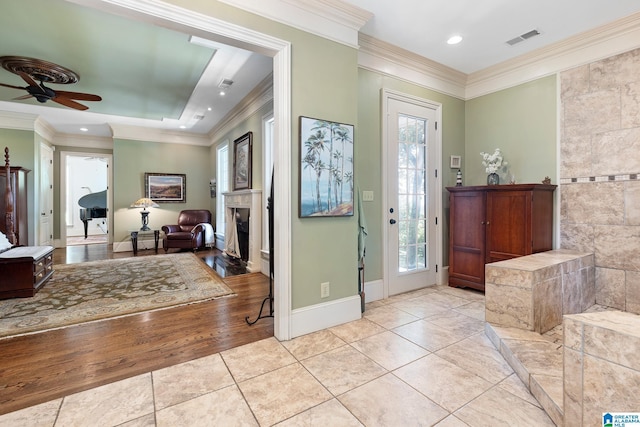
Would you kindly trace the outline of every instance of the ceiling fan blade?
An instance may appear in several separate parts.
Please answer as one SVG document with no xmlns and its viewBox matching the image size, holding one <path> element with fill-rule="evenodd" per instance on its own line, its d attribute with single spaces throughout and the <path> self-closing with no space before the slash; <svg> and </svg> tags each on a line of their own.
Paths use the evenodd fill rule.
<svg viewBox="0 0 640 427">
<path fill-rule="evenodd" d="M 2 83 L 0 83 L 0 86 L 6 87 L 10 88 L 19 89 L 25 90 L 25 88 L 23 87 L 11 85 L 6 84 Z"/>
<path fill-rule="evenodd" d="M 34 81 L 31 77 L 31 76 L 24 72 L 20 72 L 18 73 L 22 78 L 29 86 L 32 86 L 39 87 L 38 83 Z"/>
<path fill-rule="evenodd" d="M 30 94 L 26 94 L 28 95 L 25 95 L 11 99 L 14 100 L 22 100 L 27 99 L 32 97 L 34 96 Z"/>
<path fill-rule="evenodd" d="M 67 107 L 79 110 L 87 110 L 89 107 L 64 97 L 60 97 L 56 96 L 56 97 L 51 98 L 51 100 Z"/>
<path fill-rule="evenodd" d="M 65 98 L 72 99 L 90 101 L 101 101 L 102 99 L 100 96 L 91 94 L 74 92 L 63 91 L 59 91 L 55 90 L 56 96 L 61 96 Z"/>
</svg>

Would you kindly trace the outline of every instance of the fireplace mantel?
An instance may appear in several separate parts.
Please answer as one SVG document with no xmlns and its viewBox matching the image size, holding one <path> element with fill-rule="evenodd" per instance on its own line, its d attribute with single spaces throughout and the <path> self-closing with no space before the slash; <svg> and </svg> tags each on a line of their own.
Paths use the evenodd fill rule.
<svg viewBox="0 0 640 427">
<path fill-rule="evenodd" d="M 248 272 L 257 272 L 261 271 L 261 256 L 260 256 L 262 237 L 262 231 L 261 227 L 262 221 L 262 203 L 261 190 L 250 189 L 223 193 L 225 210 L 236 208 L 247 208 L 250 210 L 249 225 L 249 251 L 247 265 Z M 225 226 L 225 234 L 230 233 L 228 222 Z"/>
</svg>

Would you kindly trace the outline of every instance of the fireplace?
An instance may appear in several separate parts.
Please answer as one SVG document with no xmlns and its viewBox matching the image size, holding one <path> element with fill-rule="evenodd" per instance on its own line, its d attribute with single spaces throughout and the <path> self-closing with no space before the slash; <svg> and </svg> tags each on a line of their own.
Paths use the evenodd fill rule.
<svg viewBox="0 0 640 427">
<path fill-rule="evenodd" d="M 261 225 L 262 218 L 261 201 L 261 190 L 242 190 L 231 192 L 223 193 L 226 219 L 225 228 L 225 245 L 224 252 L 229 255 L 234 256 L 240 253 L 242 259 L 246 259 L 248 272 L 257 272 L 261 271 L 261 260 L 260 255 L 262 238 Z M 238 233 L 237 222 L 233 231 L 233 220 L 239 218 L 241 221 L 248 220 L 248 224 L 242 224 L 240 233 Z M 240 235 L 245 238 L 248 230 L 248 250 L 244 242 L 240 248 L 239 239 Z"/>
</svg>

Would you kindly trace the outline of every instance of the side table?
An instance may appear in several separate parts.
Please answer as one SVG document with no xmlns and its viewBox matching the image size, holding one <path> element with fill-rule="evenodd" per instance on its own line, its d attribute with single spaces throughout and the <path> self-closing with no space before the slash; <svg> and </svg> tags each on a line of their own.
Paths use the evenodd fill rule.
<svg viewBox="0 0 640 427">
<path fill-rule="evenodd" d="M 138 236 L 140 235 L 144 236 L 145 235 L 150 235 L 153 233 L 154 237 L 155 249 L 156 254 L 158 251 L 158 247 L 160 231 L 161 230 L 155 229 L 151 230 L 134 230 L 130 231 L 131 240 L 134 254 L 136 256 L 138 248 L 137 242 L 138 244 Z"/>
</svg>

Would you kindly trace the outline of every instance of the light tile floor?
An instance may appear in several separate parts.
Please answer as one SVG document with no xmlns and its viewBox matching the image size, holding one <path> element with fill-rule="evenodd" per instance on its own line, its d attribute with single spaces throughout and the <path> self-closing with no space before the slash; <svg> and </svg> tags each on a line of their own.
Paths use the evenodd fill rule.
<svg viewBox="0 0 640 427">
<path fill-rule="evenodd" d="M 405 426 L 550 426 L 554 425 L 484 333 L 484 294 L 475 291 L 436 286 L 368 304 L 363 319 L 284 342 L 271 338 L 192 361 L 134 377 L 1 416 L 0 426 L 125 426 L 129 427 L 158 426 Z"/>
</svg>

